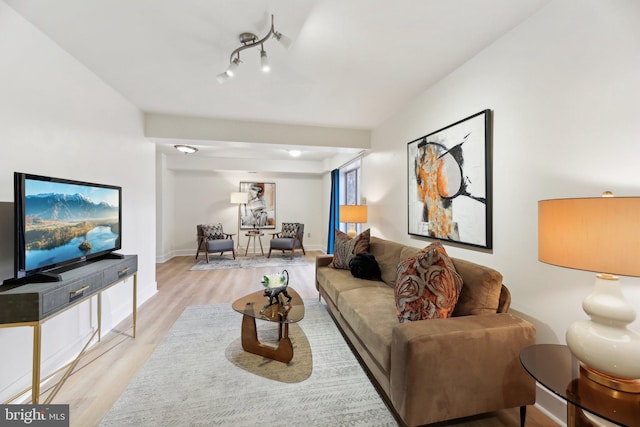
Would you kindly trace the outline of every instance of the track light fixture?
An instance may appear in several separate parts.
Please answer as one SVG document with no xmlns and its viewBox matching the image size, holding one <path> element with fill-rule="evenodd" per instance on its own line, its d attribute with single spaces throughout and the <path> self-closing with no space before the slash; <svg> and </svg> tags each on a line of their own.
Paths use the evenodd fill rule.
<svg viewBox="0 0 640 427">
<path fill-rule="evenodd" d="M 269 31 L 265 36 L 260 39 L 253 33 L 246 32 L 239 34 L 239 39 L 242 45 L 233 51 L 230 56 L 229 65 L 226 71 L 216 76 L 217 81 L 221 84 L 235 75 L 236 70 L 241 62 L 240 57 L 240 52 L 250 48 L 260 46 L 261 70 L 264 72 L 270 72 L 270 66 L 269 59 L 264 48 L 264 43 L 273 37 L 281 43 L 287 49 L 291 46 L 292 42 L 290 38 L 275 30 L 274 25 L 274 16 L 271 14 L 271 26 Z"/>
</svg>

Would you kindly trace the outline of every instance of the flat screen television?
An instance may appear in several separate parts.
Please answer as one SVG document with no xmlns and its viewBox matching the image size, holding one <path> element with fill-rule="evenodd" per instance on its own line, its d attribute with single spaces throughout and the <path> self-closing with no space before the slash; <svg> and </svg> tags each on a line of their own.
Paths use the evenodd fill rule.
<svg viewBox="0 0 640 427">
<path fill-rule="evenodd" d="M 14 172 L 15 257 L 14 280 L 36 276 L 45 281 L 58 280 L 56 272 L 83 262 L 105 256 L 121 248 L 121 236 L 122 191 L 121 187 Z"/>
</svg>

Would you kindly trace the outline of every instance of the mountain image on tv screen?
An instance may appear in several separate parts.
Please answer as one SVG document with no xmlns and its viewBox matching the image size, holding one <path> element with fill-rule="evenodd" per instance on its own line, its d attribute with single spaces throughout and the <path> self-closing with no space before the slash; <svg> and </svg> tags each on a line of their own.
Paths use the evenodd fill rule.
<svg viewBox="0 0 640 427">
<path fill-rule="evenodd" d="M 115 189 L 39 180 L 25 179 L 25 225 L 26 271 L 119 248 L 120 231 L 119 226 L 119 191 Z"/>
</svg>

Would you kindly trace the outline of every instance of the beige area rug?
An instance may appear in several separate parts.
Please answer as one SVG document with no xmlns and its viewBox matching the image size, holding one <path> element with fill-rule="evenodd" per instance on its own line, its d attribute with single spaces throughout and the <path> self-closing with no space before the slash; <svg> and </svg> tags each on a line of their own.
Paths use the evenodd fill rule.
<svg viewBox="0 0 640 427">
<path fill-rule="evenodd" d="M 194 271 L 210 270 L 233 269 L 254 268 L 267 267 L 287 267 L 308 265 L 308 263 L 301 254 L 295 256 L 292 260 L 289 254 L 272 253 L 271 259 L 262 256 L 248 257 L 243 257 L 237 256 L 235 260 L 229 255 L 210 255 L 208 264 L 205 259 L 201 259 L 189 270 Z"/>
<path fill-rule="evenodd" d="M 290 326 L 290 335 L 294 348 L 294 358 L 288 365 L 244 352 L 241 347 L 240 336 L 242 315 L 236 312 L 227 304 L 188 307 L 103 420 L 100 426 L 388 426 L 398 425 L 342 337 L 323 305 L 315 300 L 305 301 L 305 318 L 300 322 Z M 276 324 L 258 321 L 259 338 L 264 342 L 274 342 L 277 334 Z"/>
</svg>

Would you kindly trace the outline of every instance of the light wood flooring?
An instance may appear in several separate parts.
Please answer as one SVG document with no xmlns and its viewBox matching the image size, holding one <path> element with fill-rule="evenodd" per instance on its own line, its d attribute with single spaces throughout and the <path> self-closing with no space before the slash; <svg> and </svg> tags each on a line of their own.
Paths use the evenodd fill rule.
<svg viewBox="0 0 640 427">
<path fill-rule="evenodd" d="M 51 403 L 70 403 L 71 426 L 86 427 L 97 425 L 115 402 L 136 373 L 142 366 L 186 307 L 190 305 L 229 303 L 242 296 L 257 289 L 262 275 L 275 272 L 270 268 L 206 271 L 188 271 L 194 263 L 194 257 L 175 257 L 167 262 L 157 265 L 157 275 L 158 293 L 138 308 L 137 339 L 131 339 L 131 319 L 126 319 L 113 331 L 108 334 L 82 358 L 78 366 Z M 308 265 L 288 268 L 290 275 L 290 285 L 296 289 L 303 299 L 317 298 L 314 277 L 314 259 L 318 252 L 307 251 Z M 457 421 L 438 424 L 474 427 L 519 427 L 518 408 Z M 528 407 L 527 427 L 551 427 L 557 425 L 534 407 Z"/>
</svg>

